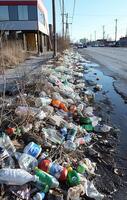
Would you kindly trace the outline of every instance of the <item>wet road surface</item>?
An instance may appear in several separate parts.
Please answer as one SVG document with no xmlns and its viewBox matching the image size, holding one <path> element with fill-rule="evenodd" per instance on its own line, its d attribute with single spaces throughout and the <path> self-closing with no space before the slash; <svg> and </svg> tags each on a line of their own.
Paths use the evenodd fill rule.
<svg viewBox="0 0 127 200">
<path fill-rule="evenodd" d="M 115 78 L 116 80 L 114 83 L 115 88 L 119 94 L 120 93 L 126 100 L 127 98 L 127 48 L 117 48 L 99 47 L 88 47 L 87 49 L 83 49 L 79 51 L 86 56 L 90 57 L 99 63 L 100 63 L 102 68 L 105 73 Z"/>
</svg>

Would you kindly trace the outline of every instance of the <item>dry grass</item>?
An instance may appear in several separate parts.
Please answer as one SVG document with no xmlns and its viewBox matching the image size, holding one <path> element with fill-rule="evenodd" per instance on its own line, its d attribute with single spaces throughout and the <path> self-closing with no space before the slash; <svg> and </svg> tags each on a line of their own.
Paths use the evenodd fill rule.
<svg viewBox="0 0 127 200">
<path fill-rule="evenodd" d="M 64 50 L 69 48 L 70 46 L 70 39 L 68 38 L 63 38 L 63 37 L 59 35 L 57 39 L 57 48 L 58 52 L 62 53 Z"/>
<path fill-rule="evenodd" d="M 1 49 L 0 50 L 0 68 L 4 68 L 5 69 L 9 68 L 13 68 L 18 64 L 21 62 L 22 62 L 26 59 L 27 55 L 27 54 L 23 49 L 21 41 L 6 41 L 8 42 L 4 42 L 4 44 L 3 44 Z"/>
</svg>

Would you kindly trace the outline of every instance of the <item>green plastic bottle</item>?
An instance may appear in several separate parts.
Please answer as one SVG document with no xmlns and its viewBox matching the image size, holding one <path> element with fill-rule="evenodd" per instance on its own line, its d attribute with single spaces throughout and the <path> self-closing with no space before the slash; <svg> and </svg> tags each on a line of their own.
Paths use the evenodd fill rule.
<svg viewBox="0 0 127 200">
<path fill-rule="evenodd" d="M 89 124 L 85 125 L 80 126 L 88 132 L 90 132 L 94 131 L 94 126 L 93 128 L 92 124 Z"/>
<path fill-rule="evenodd" d="M 77 172 L 81 174 L 84 174 L 86 172 L 87 168 L 85 164 L 86 163 L 80 162 L 79 163 L 79 164 L 77 168 Z"/>
<path fill-rule="evenodd" d="M 55 188 L 59 186 L 59 183 L 56 178 L 41 170 L 37 168 L 35 168 L 35 175 L 39 177 L 39 181 L 44 185 L 48 185 L 49 188 Z"/>
<path fill-rule="evenodd" d="M 71 186 L 75 186 L 80 184 L 80 178 L 77 172 L 75 172 L 77 171 L 72 169 L 68 171 L 67 180 L 68 185 Z"/>
<path fill-rule="evenodd" d="M 90 118 L 86 117 L 80 117 L 80 123 L 83 124 L 91 124 L 92 122 Z"/>
</svg>

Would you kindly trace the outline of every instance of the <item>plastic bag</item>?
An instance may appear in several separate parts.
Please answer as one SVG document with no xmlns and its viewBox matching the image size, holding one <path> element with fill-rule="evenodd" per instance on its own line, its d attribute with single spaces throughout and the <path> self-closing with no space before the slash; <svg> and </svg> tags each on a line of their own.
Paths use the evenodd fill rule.
<svg viewBox="0 0 127 200">
<path fill-rule="evenodd" d="M 93 183 L 93 181 L 91 181 L 91 182 L 87 180 L 86 189 L 86 195 L 91 198 L 94 198 L 96 200 L 102 200 L 104 197 L 104 195 L 100 194 L 95 187 Z"/>
</svg>

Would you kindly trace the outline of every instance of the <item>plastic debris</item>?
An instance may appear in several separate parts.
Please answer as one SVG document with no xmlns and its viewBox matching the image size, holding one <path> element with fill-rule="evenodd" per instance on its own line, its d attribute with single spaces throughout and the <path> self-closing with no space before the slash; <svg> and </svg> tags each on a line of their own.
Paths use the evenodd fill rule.
<svg viewBox="0 0 127 200">
<path fill-rule="evenodd" d="M 40 68 L 38 74 L 35 73 L 31 74 L 31 79 L 26 82 L 24 94 L 21 90 L 18 96 L 13 96 L 10 101 L 7 96 L 4 100 L 0 98 L 0 109 L 2 108 L 3 116 L 0 133 L 0 182 L 7 191 L 11 192 L 9 198 L 13 200 L 15 195 L 17 198 L 39 200 L 45 199 L 60 200 L 79 200 L 88 197 L 98 200 L 102 200 L 106 194 L 99 193 L 101 185 L 105 180 L 102 174 L 106 171 L 109 181 L 110 177 L 119 176 L 116 170 L 108 170 L 111 164 L 115 166 L 111 153 L 113 148 L 114 143 L 110 143 L 110 134 L 113 139 L 113 128 L 107 124 L 103 123 L 103 116 L 99 112 L 100 106 L 96 100 L 95 95 L 98 91 L 103 90 L 103 86 L 98 84 L 93 80 L 86 80 L 86 76 L 95 65 L 84 59 L 79 53 L 67 50 L 55 60 L 48 61 L 45 67 Z M 112 187 L 118 187 L 115 181 Z M 4 195 L 0 194 L 0 198 L 4 200 Z M 102 188 L 102 193 L 106 193 L 107 191 Z M 99 168 L 99 175 L 95 172 Z M 108 175 L 108 171 L 114 175 Z"/>
</svg>

